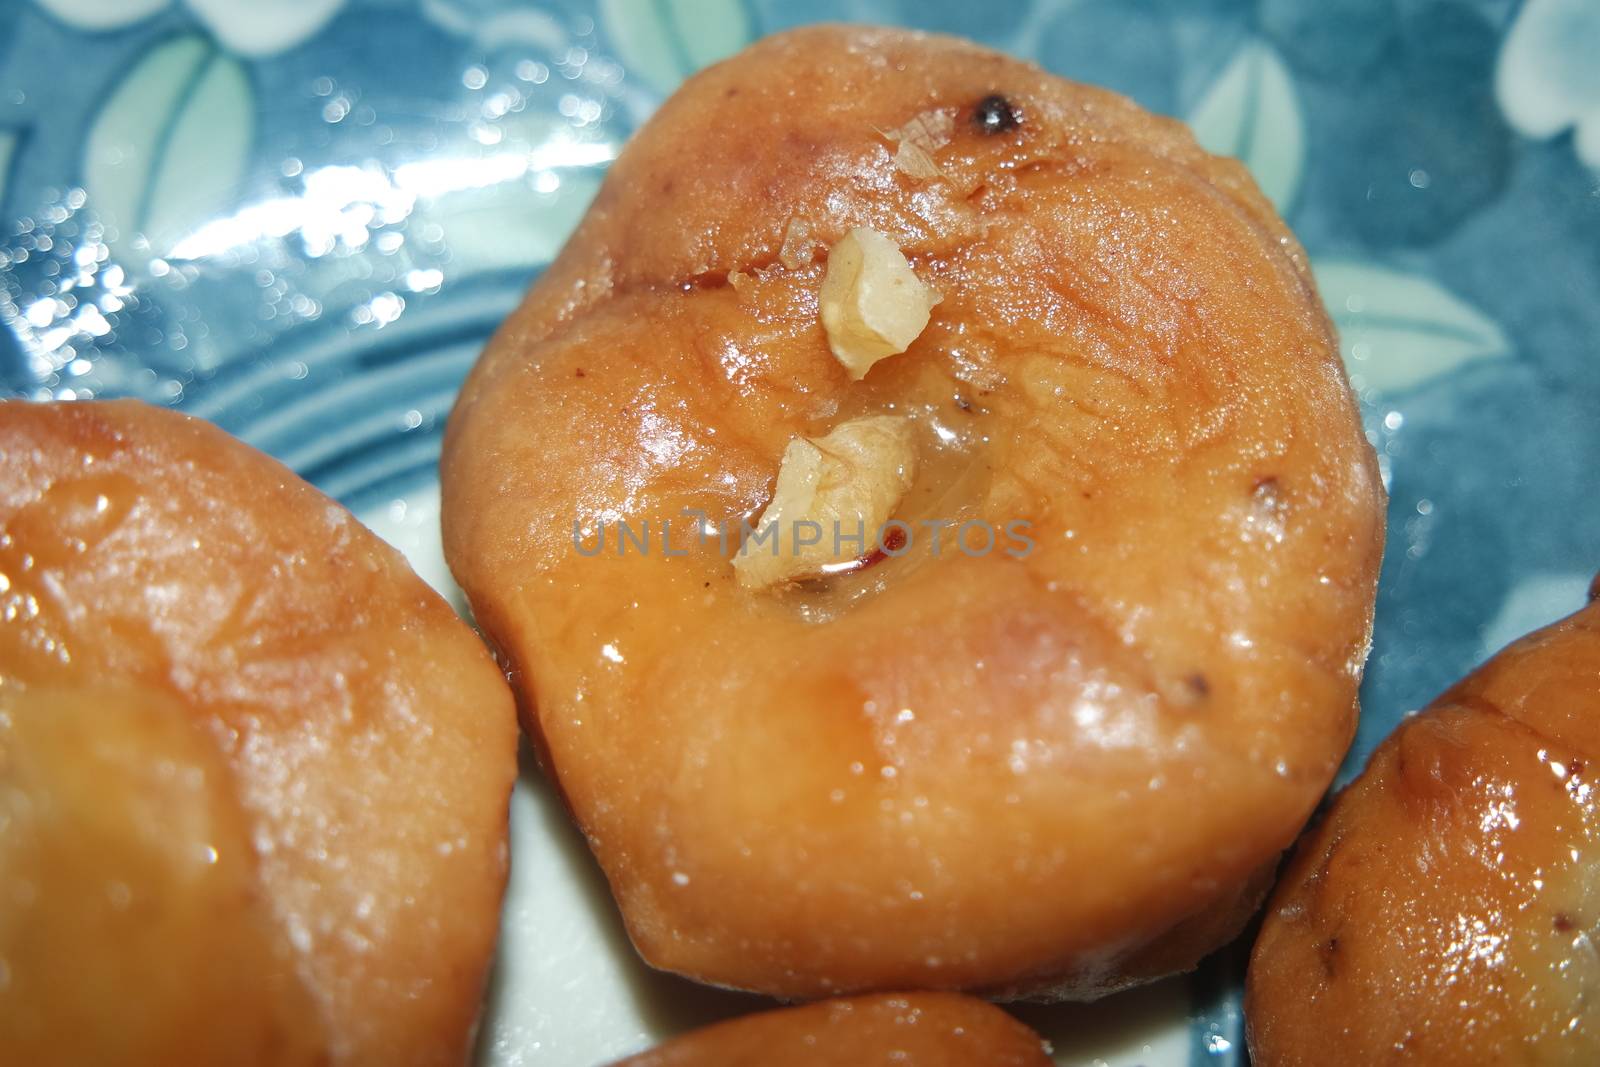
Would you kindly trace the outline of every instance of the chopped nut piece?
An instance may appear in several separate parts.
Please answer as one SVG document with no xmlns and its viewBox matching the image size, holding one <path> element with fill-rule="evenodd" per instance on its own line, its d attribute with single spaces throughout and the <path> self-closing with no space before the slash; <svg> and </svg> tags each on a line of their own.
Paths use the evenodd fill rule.
<svg viewBox="0 0 1600 1067">
<path fill-rule="evenodd" d="M 844 422 L 819 439 L 794 438 L 785 450 L 771 500 L 733 561 L 739 583 L 746 588 L 760 588 L 822 573 L 828 566 L 853 560 L 876 548 L 877 537 L 914 478 L 915 458 L 910 421 L 898 416 L 870 416 Z"/>
<path fill-rule="evenodd" d="M 954 111 L 942 109 L 932 109 L 918 115 L 902 126 L 885 134 L 890 141 L 911 144 L 927 153 L 935 152 L 950 142 L 954 126 Z"/>
<path fill-rule="evenodd" d="M 933 153 L 950 142 L 954 124 L 954 112 L 946 110 L 934 109 L 919 114 L 902 126 L 884 134 L 886 139 L 898 145 L 894 159 L 897 168 L 912 177 L 923 179 L 939 177 L 942 173 L 933 159 Z"/>
<path fill-rule="evenodd" d="M 855 380 L 860 380 L 877 361 L 906 350 L 926 326 L 933 306 L 940 302 L 940 294 L 919 280 L 894 242 L 884 235 L 868 228 L 855 228 L 829 250 L 826 275 L 819 294 L 820 312 L 831 350 Z"/>
<path fill-rule="evenodd" d="M 943 176 L 942 172 L 926 151 L 909 142 L 901 142 L 896 152 L 894 160 L 897 168 L 910 177 L 925 180 Z"/>
</svg>

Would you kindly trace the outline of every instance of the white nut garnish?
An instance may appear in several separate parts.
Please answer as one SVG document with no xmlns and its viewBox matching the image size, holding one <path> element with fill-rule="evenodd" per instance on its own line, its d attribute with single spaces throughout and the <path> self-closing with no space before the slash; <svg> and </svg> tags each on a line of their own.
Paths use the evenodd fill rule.
<svg viewBox="0 0 1600 1067">
<path fill-rule="evenodd" d="M 954 127 L 955 112 L 950 109 L 930 109 L 917 115 L 900 127 L 888 132 L 885 136 L 892 141 L 912 144 L 930 153 L 938 150 L 950 142 Z"/>
<path fill-rule="evenodd" d="M 819 293 L 820 313 L 832 353 L 849 372 L 852 380 L 860 380 L 877 361 L 905 351 L 927 325 L 932 307 L 941 301 L 941 295 L 918 278 L 892 239 L 869 228 L 855 228 L 829 250 L 825 279 Z"/>
<path fill-rule="evenodd" d="M 870 416 L 843 422 L 822 438 L 794 438 L 785 449 L 772 498 L 732 562 L 740 585 L 746 588 L 759 588 L 823 573 L 831 566 L 856 560 L 876 548 L 881 531 L 911 483 L 916 469 L 910 421 L 896 416 Z"/>
<path fill-rule="evenodd" d="M 927 180 L 942 177 L 943 173 L 927 152 L 910 142 L 901 142 L 896 150 L 894 161 L 897 168 L 908 176 L 921 180 Z"/>
<path fill-rule="evenodd" d="M 914 178 L 929 179 L 940 176 L 941 172 L 933 159 L 933 154 L 950 142 L 954 125 L 954 112 L 946 109 L 933 109 L 919 114 L 903 125 L 883 135 L 890 141 L 896 143 L 895 164 L 903 172 Z"/>
</svg>

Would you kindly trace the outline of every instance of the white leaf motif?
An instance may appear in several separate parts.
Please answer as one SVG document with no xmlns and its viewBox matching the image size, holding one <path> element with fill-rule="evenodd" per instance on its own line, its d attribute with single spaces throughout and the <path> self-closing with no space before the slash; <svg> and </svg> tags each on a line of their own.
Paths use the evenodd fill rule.
<svg viewBox="0 0 1600 1067">
<path fill-rule="evenodd" d="M 1323 299 L 1340 332 L 1342 353 L 1355 389 L 1390 394 L 1414 388 L 1470 362 L 1508 356 L 1512 345 L 1495 321 L 1429 279 L 1372 264 L 1346 260 L 1322 260 L 1312 264 Z"/>
<path fill-rule="evenodd" d="M 1565 573 L 1536 573 L 1523 579 L 1509 591 L 1495 618 L 1483 628 L 1479 655 L 1486 657 L 1499 651 L 1512 642 L 1577 610 L 1586 602 L 1591 575 L 1586 571 Z"/>
<path fill-rule="evenodd" d="M 239 55 L 255 58 L 275 54 L 299 45 L 320 31 L 343 5 L 346 0 L 182 0 L 195 16 L 225 48 Z M 102 32 L 120 29 L 146 19 L 171 6 L 174 0 L 36 0 L 39 6 L 59 20 L 81 31 Z"/>
<path fill-rule="evenodd" d="M 95 32 L 114 30 L 137 22 L 153 15 L 169 5 L 172 0 L 36 0 L 39 6 L 56 18 L 77 29 Z"/>
<path fill-rule="evenodd" d="M 136 233 L 145 235 L 157 255 L 228 203 L 243 173 L 253 137 L 253 92 L 241 66 L 198 35 L 167 41 L 147 54 L 114 90 L 96 118 L 86 140 L 83 174 L 91 205 L 114 229 L 123 253 Z"/>
<path fill-rule="evenodd" d="M 1508 122 L 1524 136 L 1544 140 L 1576 125 L 1576 148 L 1579 156 L 1588 166 L 1600 168 L 1600 69 L 1593 60 L 1600 51 L 1600 5 L 1591 0 L 1526 0 L 1502 45 L 1495 76 L 1496 99 Z"/>
<path fill-rule="evenodd" d="M 186 0 L 188 6 L 226 48 L 240 55 L 253 58 L 276 54 L 299 45 L 313 36 L 325 26 L 344 4 L 344 0 Z"/>
<path fill-rule="evenodd" d="M 1291 77 L 1273 47 L 1258 38 L 1247 42 L 1240 48 L 1191 113 L 1189 123 L 1198 141 L 1212 153 L 1236 157 L 1248 167 L 1261 189 L 1280 211 L 1288 210 L 1298 190 L 1303 172 L 1305 149 L 1301 104 Z"/>
<path fill-rule="evenodd" d="M 663 94 L 670 92 L 687 76 L 711 63 L 733 54 L 748 42 L 753 28 L 742 0 L 601 0 L 600 9 L 603 27 L 629 71 Z"/>
</svg>

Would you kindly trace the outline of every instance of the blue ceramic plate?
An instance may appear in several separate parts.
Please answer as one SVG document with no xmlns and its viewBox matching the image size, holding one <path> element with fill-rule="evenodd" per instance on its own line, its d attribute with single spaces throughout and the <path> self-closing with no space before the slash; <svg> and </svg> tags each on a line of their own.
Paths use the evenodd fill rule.
<svg viewBox="0 0 1600 1067">
<path fill-rule="evenodd" d="M 454 596 L 438 551 L 436 461 L 443 418 L 482 342 L 564 240 L 621 143 L 688 72 L 809 14 L 958 32 L 1188 120 L 1209 148 L 1242 158 L 1309 248 L 1391 493 L 1389 540 L 1359 738 L 1344 775 L 1404 716 L 1510 638 L 1578 606 L 1600 549 L 1600 159 L 1600 5 L 1590 0 L 1062 0 L 979 4 L 938 0 L 571 0 L 0 0 L 0 390 L 31 398 L 133 395 L 201 415 L 286 461 L 407 552 L 423 576 Z M 630 951 L 597 871 L 540 782 L 526 774 L 513 799 L 514 869 L 480 1057 L 484 1064 L 596 1064 L 752 1003 L 649 972 Z M 1062 1062 L 1233 1064 L 1243 1059 L 1237 946 L 1198 972 L 1094 1007 L 1023 1010 L 1055 1042 Z"/>
</svg>

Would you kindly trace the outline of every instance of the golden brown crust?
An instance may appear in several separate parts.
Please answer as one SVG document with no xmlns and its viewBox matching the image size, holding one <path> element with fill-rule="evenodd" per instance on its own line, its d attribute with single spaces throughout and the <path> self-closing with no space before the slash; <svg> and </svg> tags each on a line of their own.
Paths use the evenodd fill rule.
<svg viewBox="0 0 1600 1067">
<path fill-rule="evenodd" d="M 1296 834 L 1349 744 L 1382 538 L 1382 488 L 1301 252 L 1237 165 L 1205 155 L 1180 125 L 953 38 L 826 26 L 777 36 L 692 79 L 623 152 L 574 240 L 485 352 L 451 419 L 442 466 L 446 554 L 480 621 L 512 666 L 524 720 L 609 878 L 636 944 L 650 962 L 708 981 L 800 997 L 913 986 L 1088 998 L 1189 965 L 1234 930 L 1260 894 L 1259 872 Z M 671 519 L 687 506 L 733 524 L 764 504 L 788 440 L 884 411 L 913 419 L 920 457 L 901 518 L 1028 522 L 1037 549 L 1025 558 L 918 552 L 827 585 L 774 594 L 738 590 L 723 552 L 676 526 L 680 557 L 576 553 L 572 525 Z M 857 224 L 887 232 L 942 298 L 921 338 L 855 383 L 830 353 L 816 307 L 825 248 Z M 907 176 L 882 135 L 933 107 L 957 113 L 936 180 Z M 970 121 L 978 101 L 1001 91 L 1023 117 L 1016 129 L 986 136 Z"/>
<path fill-rule="evenodd" d="M 1374 754 L 1363 775 L 1342 792 L 1321 824 L 1303 841 L 1275 893 L 1251 960 L 1246 1007 L 1253 1060 L 1264 1066 L 1363 1063 L 1491 1063 L 1590 1064 L 1600 1059 L 1600 977 L 1600 902 L 1594 883 L 1600 808 L 1593 784 L 1600 754 L 1600 602 L 1511 645 L 1400 727 Z"/>
<path fill-rule="evenodd" d="M 222 755 L 181 704 L 162 693 L 109 681 L 82 686 L 20 686 L 7 670 L 0 695 L 0 846 L 0 956 L 5 962 L 5 991 L 0 997 L 0 1062 L 44 1066 L 100 1063 L 152 1067 L 180 1064 L 256 1067 L 313 1067 L 330 1063 L 327 1036 L 310 993 L 296 971 L 294 948 L 261 889 L 250 824 Z"/>
<path fill-rule="evenodd" d="M 314 1063 L 459 1064 L 466 1055 L 494 940 L 506 866 L 506 803 L 515 770 L 515 726 L 506 687 L 482 646 L 402 559 L 339 507 L 275 462 L 203 422 L 130 402 L 60 405 L 0 404 L 0 560 L 8 605 L 22 605 L 0 629 L 0 698 L 17 724 L 45 714 L 95 732 L 93 716 L 65 717 L 96 691 L 106 731 L 133 730 L 135 707 L 186 716 L 184 728 L 129 732 L 123 752 L 150 752 L 132 766 L 194 763 L 200 776 L 223 774 L 236 813 L 215 809 L 217 826 L 238 822 L 251 853 L 222 865 L 244 892 L 218 897 L 216 926 L 174 927 L 173 938 L 211 938 L 224 947 L 233 928 L 264 907 L 275 953 L 285 945 L 313 1012 L 301 1025 L 326 1036 Z M 37 761 L 6 768 L 87 811 L 128 804 L 117 767 L 74 788 Z M 127 861 L 145 874 L 127 887 L 142 907 L 161 908 L 166 885 L 185 886 L 159 833 Z M 25 918 L 30 925 L 81 933 L 83 954 L 108 953 L 120 942 L 93 943 L 92 926 L 53 911 L 47 894 Z M 151 978 L 107 990 L 148 1014 L 175 1008 L 159 1002 L 166 983 Z M 185 943 L 157 959 L 127 957 L 142 969 L 181 968 L 195 946 Z M 78 878 L 48 862 L 41 870 L 7 871 L 9 879 Z M 18 738 L 47 754 L 50 735 L 30 727 Z M 45 1034 L 46 1047 L 72 1060 L 60 1034 Z M 82 1040 L 115 1035 L 81 1019 Z M 152 809 L 180 826 L 178 800 Z M 295 1060 L 248 1041 L 269 1063 Z"/>
<path fill-rule="evenodd" d="M 1149 113 L 1118 93 L 1064 81 L 1035 66 L 952 37 L 914 31 L 819 24 L 759 40 L 730 61 L 700 71 L 669 99 L 617 160 L 580 227 L 476 369 L 462 397 L 467 404 L 496 367 L 590 306 L 634 289 L 703 282 L 778 264 L 793 219 L 819 252 L 859 225 L 889 233 L 908 254 L 926 257 L 982 239 L 994 207 L 1035 174 L 1103 169 L 1131 156 L 1134 164 L 1172 166 L 1204 177 L 1209 190 L 1283 252 L 1283 265 L 1297 274 L 1308 296 L 1314 292 L 1306 255 L 1238 162 L 1206 154 L 1178 121 Z M 894 147 L 881 134 L 934 107 L 956 112 L 955 141 L 937 157 L 946 180 L 932 185 L 911 180 L 893 165 Z M 1018 107 L 1022 121 L 1016 129 L 988 138 L 972 132 L 973 107 L 997 91 Z"/>
<path fill-rule="evenodd" d="M 698 1030 L 618 1063 L 615 1067 L 831 1067 L 845 1063 L 857 1067 L 1047 1067 L 1051 1062 L 1038 1035 L 1000 1009 L 973 998 L 953 994 L 907 993 L 840 999 L 753 1014 Z"/>
</svg>

